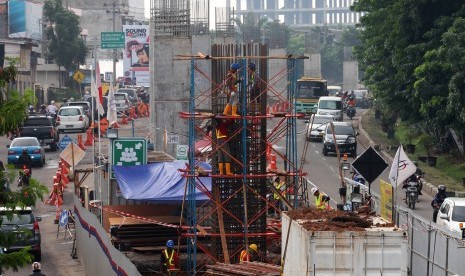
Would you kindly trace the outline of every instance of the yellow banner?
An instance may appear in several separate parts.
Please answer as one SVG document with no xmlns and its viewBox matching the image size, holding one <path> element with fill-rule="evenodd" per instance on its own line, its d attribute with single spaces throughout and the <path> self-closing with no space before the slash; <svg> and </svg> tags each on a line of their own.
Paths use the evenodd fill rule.
<svg viewBox="0 0 465 276">
<path fill-rule="evenodd" d="M 392 222 L 393 208 L 393 188 L 391 184 L 382 180 L 380 180 L 380 195 L 381 199 L 380 206 L 380 213 L 381 217 L 389 221 L 390 222 Z"/>
</svg>

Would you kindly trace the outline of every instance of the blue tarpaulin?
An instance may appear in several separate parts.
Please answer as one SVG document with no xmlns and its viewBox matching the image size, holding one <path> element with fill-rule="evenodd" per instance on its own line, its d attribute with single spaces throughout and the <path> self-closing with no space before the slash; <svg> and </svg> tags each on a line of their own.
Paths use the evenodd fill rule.
<svg viewBox="0 0 465 276">
<path fill-rule="evenodd" d="M 164 162 L 135 166 L 112 166 L 113 171 L 120 188 L 122 194 L 125 199 L 152 201 L 178 201 L 183 199 L 186 185 L 188 178 L 182 176 L 183 172 L 178 171 L 181 169 L 187 170 L 186 161 L 176 161 L 174 162 Z M 201 177 L 194 179 L 198 182 L 200 181 L 211 192 L 211 177 Z M 196 188 L 196 200 L 208 200 L 209 198 L 202 192 Z M 201 162 L 197 165 L 206 170 L 211 170 L 211 166 L 207 163 Z M 186 198 L 187 201 L 187 193 Z"/>
</svg>

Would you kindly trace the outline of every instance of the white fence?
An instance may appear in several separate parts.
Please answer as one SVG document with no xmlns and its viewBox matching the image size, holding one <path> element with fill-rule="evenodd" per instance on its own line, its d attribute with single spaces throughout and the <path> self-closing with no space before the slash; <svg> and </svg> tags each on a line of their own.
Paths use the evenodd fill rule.
<svg viewBox="0 0 465 276">
<path fill-rule="evenodd" d="M 126 258 L 126 256 L 116 249 L 112 244 L 107 233 L 102 227 L 99 221 L 95 215 L 83 208 L 78 198 L 74 195 L 74 210 L 76 222 L 76 233 L 77 255 L 84 267 L 86 275 L 127 275 L 136 276 L 141 275 L 131 261 Z"/>
<path fill-rule="evenodd" d="M 465 275 L 465 243 L 461 238 L 461 233 L 446 230 L 440 226 L 415 214 L 409 209 L 402 207 L 398 207 L 396 211 L 396 217 L 399 227 L 408 230 L 409 244 L 409 249 L 410 275 L 439 276 Z"/>
</svg>

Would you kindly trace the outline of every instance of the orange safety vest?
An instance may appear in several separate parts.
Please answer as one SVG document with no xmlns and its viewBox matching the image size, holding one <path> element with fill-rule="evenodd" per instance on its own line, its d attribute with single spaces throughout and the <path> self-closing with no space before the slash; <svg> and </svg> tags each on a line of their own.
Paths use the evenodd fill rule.
<svg viewBox="0 0 465 276">
<path fill-rule="evenodd" d="M 240 263 L 246 262 L 250 262 L 251 260 L 251 254 L 248 252 L 249 251 L 244 249 L 244 250 L 241 251 L 240 256 Z"/>
<path fill-rule="evenodd" d="M 175 269 L 175 250 L 172 250 L 171 252 L 171 256 L 168 255 L 168 251 L 169 250 L 165 249 L 163 251 L 166 261 L 164 264 L 164 266 L 168 269 Z"/>
</svg>

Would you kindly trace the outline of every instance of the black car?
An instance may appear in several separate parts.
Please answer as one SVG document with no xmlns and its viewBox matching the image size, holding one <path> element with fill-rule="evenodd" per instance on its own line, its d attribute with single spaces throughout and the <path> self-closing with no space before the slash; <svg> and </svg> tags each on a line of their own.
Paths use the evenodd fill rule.
<svg viewBox="0 0 465 276">
<path fill-rule="evenodd" d="M 351 123 L 347 122 L 334 122 L 327 124 L 323 136 L 323 147 L 322 152 L 324 156 L 327 156 L 330 151 L 336 153 L 336 149 L 335 144 L 337 143 L 338 148 L 340 153 L 346 153 L 351 156 L 355 157 L 357 153 L 357 142 L 356 137 L 358 134 L 354 129 Z M 336 142 L 334 141 L 334 137 L 336 138 Z M 334 135 L 333 132 L 333 127 L 334 129 Z"/>
<path fill-rule="evenodd" d="M 30 252 L 34 257 L 35 261 L 41 261 L 41 236 L 38 222 L 41 221 L 41 217 L 37 217 L 35 216 L 31 207 L 27 207 L 23 208 L 17 207 L 14 212 L 4 207 L 0 207 L 1 231 L 14 233 L 16 236 L 16 242 L 12 244 L 1 244 L 0 246 L 7 252 L 16 252 L 28 246 L 31 246 Z"/>
<path fill-rule="evenodd" d="M 53 117 L 45 115 L 31 115 L 26 118 L 20 128 L 20 137 L 36 137 L 42 145 L 48 145 L 52 151 L 56 151 L 58 148 L 58 143 L 60 139 L 57 123 Z"/>
</svg>

